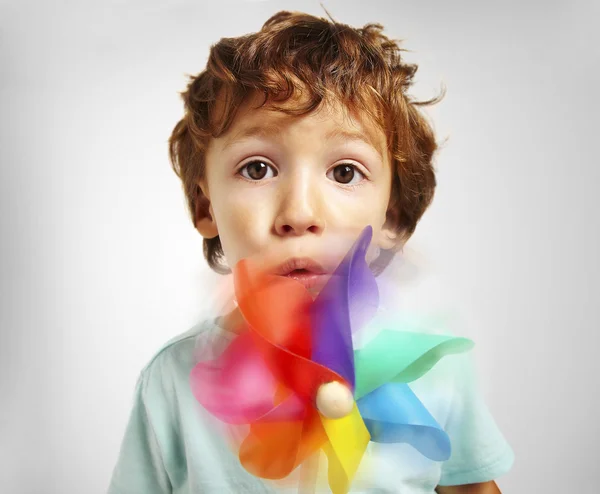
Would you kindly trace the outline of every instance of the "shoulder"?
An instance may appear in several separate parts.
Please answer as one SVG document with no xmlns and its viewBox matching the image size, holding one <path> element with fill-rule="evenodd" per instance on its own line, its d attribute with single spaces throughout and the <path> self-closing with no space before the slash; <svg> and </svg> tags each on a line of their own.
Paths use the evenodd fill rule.
<svg viewBox="0 0 600 494">
<path fill-rule="evenodd" d="M 142 368 L 138 378 L 138 386 L 143 396 L 158 392 L 164 396 L 175 389 L 177 382 L 187 382 L 187 378 L 195 363 L 199 359 L 198 352 L 207 347 L 208 341 L 217 337 L 220 329 L 215 325 L 215 318 L 202 320 L 188 330 L 166 341 L 152 356 Z"/>
<path fill-rule="evenodd" d="M 190 373 L 199 360 L 198 352 L 213 347 L 212 341 L 221 339 L 222 330 L 215 324 L 215 319 L 206 319 L 164 343 L 141 370 L 136 387 L 136 409 L 141 419 L 150 426 L 160 445 L 163 457 L 169 461 L 178 455 L 178 442 L 173 435 L 178 430 L 188 430 L 192 427 L 196 435 L 202 436 L 207 428 L 208 420 L 193 396 L 190 384 Z"/>
<path fill-rule="evenodd" d="M 214 320 L 207 319 L 165 342 L 143 367 L 138 377 L 133 405 L 109 492 L 142 492 L 146 493 L 171 492 L 171 485 L 184 486 L 188 475 L 186 463 L 181 461 L 191 452 L 199 458 L 205 458 L 209 451 L 212 430 L 207 420 L 200 416 L 189 386 L 189 376 L 195 361 L 195 350 L 200 342 L 215 329 Z M 197 471 L 201 470 L 204 460 L 198 460 Z"/>
</svg>

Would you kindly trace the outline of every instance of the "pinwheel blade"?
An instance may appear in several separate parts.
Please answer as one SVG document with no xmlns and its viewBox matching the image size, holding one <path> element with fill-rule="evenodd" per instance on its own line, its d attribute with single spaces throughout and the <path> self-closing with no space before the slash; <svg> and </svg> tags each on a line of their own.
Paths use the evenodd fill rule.
<svg viewBox="0 0 600 494">
<path fill-rule="evenodd" d="M 472 341 L 466 338 L 445 335 L 418 333 L 403 331 L 388 330 L 384 329 L 368 344 L 362 349 L 355 351 L 355 363 L 356 379 L 355 398 L 359 399 L 369 393 L 388 382 L 411 382 L 425 374 L 443 357 L 450 354 L 465 352 L 475 346 Z"/>
<path fill-rule="evenodd" d="M 269 422 L 251 425 L 249 434 L 241 445 L 239 455 L 241 463 L 247 471 L 262 478 L 275 479 L 281 479 L 287 476 L 307 458 L 316 452 L 326 442 L 327 438 L 320 422 L 320 418 L 314 410 L 308 410 L 304 420 L 288 422 Z"/>
<path fill-rule="evenodd" d="M 249 333 L 245 333 L 235 338 L 225 351 L 216 360 L 199 362 L 190 373 L 190 383 L 192 392 L 196 399 L 205 409 L 225 423 L 234 424 L 245 424 L 263 420 L 265 416 L 271 420 L 292 419 L 301 417 L 304 412 L 304 406 L 296 396 L 292 396 L 280 403 L 275 403 L 275 395 L 277 387 L 276 381 L 264 362 Z"/>
<path fill-rule="evenodd" d="M 345 417 L 338 419 L 331 419 L 321 416 L 321 420 L 328 439 L 323 448 L 328 458 L 328 479 L 330 488 L 334 494 L 344 494 L 348 492 L 368 444 L 370 440 L 370 435 L 355 403 L 352 412 Z"/>
<path fill-rule="evenodd" d="M 379 303 L 379 292 L 376 280 L 366 261 L 366 254 L 372 238 L 372 227 L 368 226 L 363 231 L 355 244 L 354 253 L 349 268 L 349 278 L 348 293 L 351 328 L 353 333 L 362 328 L 373 318 L 377 311 Z"/>
<path fill-rule="evenodd" d="M 352 333 L 371 319 L 377 308 L 379 296 L 375 280 L 365 260 L 366 253 L 372 237 L 372 229 L 369 225 L 363 231 L 316 299 L 311 307 L 312 347 L 312 360 L 321 364 L 337 372 L 354 388 L 355 381 L 354 372 L 354 357 L 352 343 Z"/>
<path fill-rule="evenodd" d="M 250 425 L 250 432 L 241 445 L 239 454 L 240 462 L 247 471 L 259 477 L 270 479 L 282 479 L 291 473 L 297 465 L 298 450 L 303 428 L 303 421 L 296 421 L 292 422 L 272 422 Z"/>
<path fill-rule="evenodd" d="M 309 308 L 312 302 L 312 298 L 306 289 L 295 280 L 284 277 L 264 273 L 260 268 L 247 259 L 243 259 L 234 266 L 234 284 L 237 302 L 242 315 L 251 328 L 273 344 L 285 348 L 295 354 L 309 358 L 311 351 L 310 313 Z"/>
<path fill-rule="evenodd" d="M 422 454 L 433 461 L 446 461 L 450 456 L 451 449 L 449 437 L 406 383 L 387 383 L 358 400 L 357 406 L 373 441 L 383 443 L 389 443 L 402 442 L 410 444 Z"/>
</svg>

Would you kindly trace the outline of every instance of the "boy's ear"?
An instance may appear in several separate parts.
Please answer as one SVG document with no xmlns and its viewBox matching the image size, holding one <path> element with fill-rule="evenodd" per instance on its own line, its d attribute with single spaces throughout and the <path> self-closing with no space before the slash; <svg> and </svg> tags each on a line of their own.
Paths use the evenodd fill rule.
<svg viewBox="0 0 600 494">
<path fill-rule="evenodd" d="M 397 241 L 398 235 L 395 230 L 385 224 L 379 233 L 378 244 L 380 248 L 387 250 L 391 249 L 395 246 Z"/>
<path fill-rule="evenodd" d="M 379 238 L 375 240 L 377 240 L 378 246 L 382 249 L 388 250 L 394 248 L 398 240 L 398 233 L 394 225 L 396 225 L 395 215 L 388 211 L 388 213 L 386 216 L 386 220 L 379 233 Z"/>
<path fill-rule="evenodd" d="M 195 210 L 195 227 L 200 234 L 205 238 L 210 239 L 218 236 L 218 230 L 214 216 L 208 193 L 208 189 L 204 181 L 199 182 L 200 191 L 198 197 Z"/>
</svg>

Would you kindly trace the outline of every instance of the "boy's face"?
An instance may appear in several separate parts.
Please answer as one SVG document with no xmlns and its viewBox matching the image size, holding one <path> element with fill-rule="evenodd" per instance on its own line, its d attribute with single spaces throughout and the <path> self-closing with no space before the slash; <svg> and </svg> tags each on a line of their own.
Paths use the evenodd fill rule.
<svg viewBox="0 0 600 494">
<path fill-rule="evenodd" d="M 230 129 L 220 137 L 212 140 L 207 151 L 205 179 L 199 184 L 210 205 L 210 215 L 197 218 L 196 228 L 206 238 L 219 236 L 228 265 L 232 268 L 240 259 L 251 257 L 270 270 L 293 258 L 312 258 L 330 274 L 341 261 L 362 230 L 369 224 L 373 229 L 373 239 L 367 255 L 367 263 L 377 257 L 377 247 L 387 249 L 394 245 L 395 234 L 385 223 L 391 188 L 392 173 L 384 134 L 365 120 L 360 122 L 344 115 L 338 107 L 323 110 L 299 117 L 252 107 L 262 102 L 262 95 L 255 94 L 240 109 Z M 331 132 L 353 132 L 372 140 L 372 144 L 338 135 L 327 137 Z M 323 283 L 308 283 L 307 287 L 313 294 L 319 291 Z M 248 129 L 261 130 L 263 134 L 240 138 Z M 324 283 L 326 275 L 318 278 Z"/>
</svg>

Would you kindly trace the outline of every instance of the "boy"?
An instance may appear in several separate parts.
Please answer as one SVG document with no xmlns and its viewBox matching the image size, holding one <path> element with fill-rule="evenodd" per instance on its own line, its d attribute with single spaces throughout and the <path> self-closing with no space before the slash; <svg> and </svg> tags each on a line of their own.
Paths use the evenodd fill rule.
<svg viewBox="0 0 600 494">
<path fill-rule="evenodd" d="M 358 29 L 300 13 L 278 12 L 266 22 L 260 32 L 238 38 L 225 38 L 212 47 L 206 70 L 192 78 L 184 96 L 186 115 L 176 126 L 170 139 L 171 164 L 182 181 L 195 227 L 204 238 L 204 254 L 214 271 L 225 273 L 241 259 L 252 257 L 273 268 L 273 272 L 298 279 L 315 297 L 365 226 L 372 225 L 373 239 L 366 258 L 375 274 L 379 274 L 411 235 L 433 197 L 436 181 L 431 159 L 437 147 L 432 130 L 417 109 L 417 104 L 406 95 L 417 67 L 402 62 L 397 44 L 384 37 L 378 24 Z M 273 492 L 274 486 L 246 472 L 222 435 L 219 424 L 195 402 L 189 387 L 189 374 L 197 360 L 213 358 L 232 340 L 242 319 L 237 309 L 225 316 L 204 322 L 169 342 L 143 370 L 136 386 L 136 399 L 109 490 L 110 494 Z M 392 450 L 374 449 L 371 456 L 379 474 L 367 481 L 357 479 L 351 492 L 499 493 L 494 479 L 510 469 L 514 456 L 473 387 L 459 375 L 454 377 L 451 396 L 441 405 L 427 404 L 452 440 L 452 457 L 444 463 L 415 460 L 416 451 L 403 444 Z"/>
</svg>

